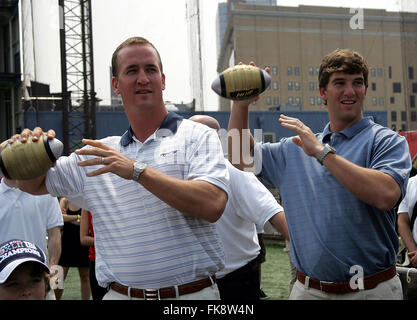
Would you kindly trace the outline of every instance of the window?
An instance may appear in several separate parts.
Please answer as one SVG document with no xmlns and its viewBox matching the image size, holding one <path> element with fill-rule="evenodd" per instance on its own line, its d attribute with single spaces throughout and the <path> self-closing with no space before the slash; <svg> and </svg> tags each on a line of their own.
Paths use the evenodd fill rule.
<svg viewBox="0 0 417 320">
<path fill-rule="evenodd" d="M 376 106 L 377 104 L 377 99 L 378 98 L 374 97 L 372 99 L 372 105 Z"/>
<path fill-rule="evenodd" d="M 298 105 L 302 104 L 301 103 L 301 101 L 300 97 L 296 97 L 295 99 L 295 103 Z"/>
<path fill-rule="evenodd" d="M 409 79 L 414 79 L 414 72 L 413 67 L 408 67 L 408 71 Z"/>
<path fill-rule="evenodd" d="M 372 78 L 373 77 L 377 76 L 376 75 L 376 69 L 375 68 L 371 68 L 370 72 L 371 70 L 370 74 L 371 73 Z"/>
<path fill-rule="evenodd" d="M 299 76 L 300 71 L 299 73 L 299 67 L 295 66 L 297 67 L 294 67 L 294 74 L 295 76 Z"/>
<path fill-rule="evenodd" d="M 292 75 L 292 67 L 290 66 L 288 67 L 287 68 L 287 75 Z"/>
<path fill-rule="evenodd" d="M 272 97 L 268 96 L 266 98 L 266 103 L 267 105 L 271 105 L 271 98 Z"/>
<path fill-rule="evenodd" d="M 417 93 L 417 83 L 415 82 L 413 83 L 412 84 L 412 91 L 413 93 Z"/>
<path fill-rule="evenodd" d="M 378 77 L 382 77 L 383 75 L 383 69 L 382 68 L 378 68 L 377 71 L 377 73 Z"/>
<path fill-rule="evenodd" d="M 314 76 L 314 69 L 311 65 L 308 70 L 310 76 Z"/>
<path fill-rule="evenodd" d="M 288 100 L 288 104 L 292 105 L 293 103 L 293 97 L 289 97 Z"/>
<path fill-rule="evenodd" d="M 417 121 L 417 115 L 416 111 L 411 111 L 410 114 L 411 121 Z"/>
<path fill-rule="evenodd" d="M 376 91 L 376 83 L 372 82 L 374 83 L 371 83 L 371 85 L 372 91 Z"/>
<path fill-rule="evenodd" d="M 319 73 L 320 68 L 318 67 L 316 67 L 316 75 L 320 74 Z"/>
<path fill-rule="evenodd" d="M 390 103 L 393 104 L 395 103 L 395 98 L 394 97 L 390 97 Z"/>
<path fill-rule="evenodd" d="M 310 97 L 310 105 L 313 106 L 315 105 L 315 98 L 314 97 Z"/>
<path fill-rule="evenodd" d="M 410 95 L 410 107 L 414 107 L 413 108 L 415 107 L 415 96 L 414 95 Z"/>
<path fill-rule="evenodd" d="M 279 97 L 274 97 L 273 101 L 273 105 L 276 106 L 280 105 L 279 104 Z"/>
<path fill-rule="evenodd" d="M 392 77 L 392 68 L 390 65 L 388 68 L 389 79 L 393 78 Z"/>
<path fill-rule="evenodd" d="M 379 105 L 382 106 L 384 105 L 384 98 L 383 97 L 379 97 Z"/>
<path fill-rule="evenodd" d="M 401 111 L 401 121 L 407 121 L 407 115 L 406 111 Z"/>
<path fill-rule="evenodd" d="M 393 92 L 396 93 L 401 93 L 401 83 L 398 82 L 394 82 L 393 85 Z"/>
<path fill-rule="evenodd" d="M 395 111 L 391 111 L 391 121 L 393 122 L 397 121 L 397 112 Z"/>
<path fill-rule="evenodd" d="M 292 81 L 289 81 L 288 84 L 288 90 L 293 90 L 293 85 Z"/>
<path fill-rule="evenodd" d="M 272 75 L 278 75 L 278 67 L 277 66 L 273 66 L 272 69 Z"/>
<path fill-rule="evenodd" d="M 321 97 L 317 97 L 317 104 L 318 106 L 322 105 L 322 98 Z"/>
<path fill-rule="evenodd" d="M 273 83 L 273 88 L 274 90 L 278 90 L 278 83 L 279 82 L 275 81 Z"/>
<path fill-rule="evenodd" d="M 296 81 L 295 84 L 295 90 L 300 90 L 300 82 Z"/>
<path fill-rule="evenodd" d="M 314 82 L 309 82 L 309 85 L 310 91 L 314 91 Z"/>
</svg>

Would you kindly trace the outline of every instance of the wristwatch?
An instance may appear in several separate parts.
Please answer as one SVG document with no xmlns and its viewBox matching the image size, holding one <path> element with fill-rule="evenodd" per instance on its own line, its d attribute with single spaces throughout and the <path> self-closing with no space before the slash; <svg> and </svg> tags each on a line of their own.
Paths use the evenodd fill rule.
<svg viewBox="0 0 417 320">
<path fill-rule="evenodd" d="M 317 161 L 322 165 L 323 165 L 324 158 L 330 153 L 336 154 L 336 150 L 333 147 L 328 144 L 325 144 L 324 147 L 324 149 L 317 155 L 316 156 Z"/>
<path fill-rule="evenodd" d="M 141 173 L 144 171 L 147 166 L 148 165 L 142 162 L 136 161 L 134 164 L 134 168 L 133 173 L 132 180 L 137 181 L 138 181 L 139 178 Z"/>
</svg>

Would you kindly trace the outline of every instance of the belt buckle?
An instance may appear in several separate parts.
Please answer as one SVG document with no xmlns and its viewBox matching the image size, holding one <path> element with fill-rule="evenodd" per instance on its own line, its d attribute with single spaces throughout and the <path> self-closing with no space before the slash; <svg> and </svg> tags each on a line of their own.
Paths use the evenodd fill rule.
<svg viewBox="0 0 417 320">
<path fill-rule="evenodd" d="M 336 284 L 335 282 L 321 281 L 319 281 L 320 289 L 320 291 L 326 292 L 324 288 L 325 285 L 329 285 Z"/>
<path fill-rule="evenodd" d="M 144 299 L 147 300 L 161 300 L 160 295 L 159 289 L 144 289 Z"/>
</svg>

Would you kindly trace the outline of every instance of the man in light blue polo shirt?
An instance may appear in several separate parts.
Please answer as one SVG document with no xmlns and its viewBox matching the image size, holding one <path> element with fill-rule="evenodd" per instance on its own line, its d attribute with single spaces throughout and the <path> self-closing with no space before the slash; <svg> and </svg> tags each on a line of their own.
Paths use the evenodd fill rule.
<svg viewBox="0 0 417 320">
<path fill-rule="evenodd" d="M 398 238 L 395 229 L 395 215 L 394 208 L 404 196 L 411 167 L 411 161 L 406 140 L 391 130 L 374 123 L 372 119 L 363 117 L 362 108 L 368 85 L 368 66 L 361 55 L 349 49 L 338 49 L 323 58 L 319 74 L 320 94 L 327 106 L 330 121 L 321 133 L 315 134 L 298 119 L 281 115 L 279 119 L 282 126 L 296 132 L 296 136 L 283 139 L 277 143 L 257 143 L 250 137 L 252 151 L 261 175 L 280 190 L 286 214 L 291 243 L 291 259 L 297 270 L 297 279 L 289 299 L 402 299 L 401 285 L 395 269 Z M 229 131 L 247 129 L 248 109 L 251 100 L 234 102 L 229 123 Z M 230 154 L 233 164 L 243 169 L 246 164 L 234 162 Z M 233 140 L 229 138 L 229 150 L 233 150 Z"/>
<path fill-rule="evenodd" d="M 92 212 L 95 235 L 96 265 L 96 276 L 100 285 L 110 289 L 103 299 L 220 299 L 214 274 L 224 267 L 224 254 L 222 244 L 214 224 L 221 216 L 226 205 L 228 190 L 228 174 L 220 142 L 215 132 L 204 125 L 182 118 L 174 113 L 167 113 L 162 94 L 165 87 L 165 76 L 158 50 L 148 41 L 140 36 L 126 39 L 115 51 L 112 58 L 113 90 L 122 96 L 125 110 L 130 126 L 122 137 L 109 137 L 99 140 L 82 140 L 88 146 L 57 160 L 56 165 L 43 176 L 33 180 L 16 182 L 20 188 L 31 193 L 49 193 L 62 196 L 81 207 Z M 35 139 L 43 132 L 37 127 L 33 133 Z M 32 132 L 26 128 L 22 133 L 23 137 Z"/>
</svg>

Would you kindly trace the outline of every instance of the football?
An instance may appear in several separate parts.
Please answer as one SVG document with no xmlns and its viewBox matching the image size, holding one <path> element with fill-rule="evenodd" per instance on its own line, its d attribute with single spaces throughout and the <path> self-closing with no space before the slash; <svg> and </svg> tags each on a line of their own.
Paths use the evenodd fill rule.
<svg viewBox="0 0 417 320">
<path fill-rule="evenodd" d="M 59 157 L 62 154 L 63 146 L 62 142 L 55 138 L 53 139 L 49 139 L 45 136 L 44 136 L 35 142 L 29 139 L 24 143 L 18 140 L 11 144 L 4 142 L 0 145 L 3 148 L 0 148 L 0 176 L 13 180 L 26 180 L 38 177 L 47 172 L 47 171 Z"/>
<path fill-rule="evenodd" d="M 271 77 L 269 73 L 262 69 L 251 65 L 236 65 L 225 70 L 216 77 L 211 86 L 214 92 L 215 92 L 222 97 L 233 100 L 242 100 L 250 98 L 260 94 L 268 88 L 271 82 Z"/>
</svg>

